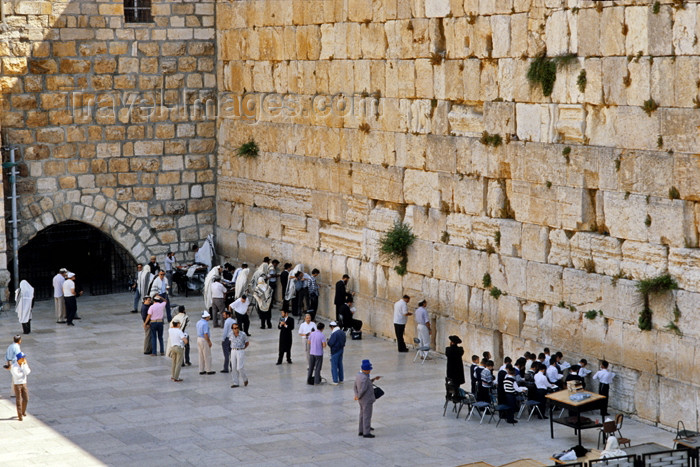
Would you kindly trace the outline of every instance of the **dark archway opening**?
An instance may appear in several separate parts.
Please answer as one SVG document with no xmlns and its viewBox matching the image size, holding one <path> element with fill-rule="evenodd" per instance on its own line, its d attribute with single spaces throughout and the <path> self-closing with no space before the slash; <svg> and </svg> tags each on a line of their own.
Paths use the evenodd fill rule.
<svg viewBox="0 0 700 467">
<path fill-rule="evenodd" d="M 19 250 L 19 270 L 20 278 L 28 281 L 35 289 L 35 299 L 48 299 L 53 297 L 52 279 L 62 267 L 76 274 L 78 280 L 76 285 L 83 290 L 85 294 L 100 295 L 126 291 L 127 282 L 136 272 L 136 262 L 130 253 L 99 230 L 87 224 L 76 221 L 64 221 L 43 230 Z"/>
</svg>

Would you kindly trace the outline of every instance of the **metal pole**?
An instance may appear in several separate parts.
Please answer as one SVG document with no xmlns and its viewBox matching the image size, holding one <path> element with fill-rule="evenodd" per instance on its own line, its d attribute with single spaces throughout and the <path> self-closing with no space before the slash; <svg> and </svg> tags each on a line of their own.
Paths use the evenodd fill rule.
<svg viewBox="0 0 700 467">
<path fill-rule="evenodd" d="M 18 241 L 18 230 L 17 207 L 17 195 L 16 180 L 17 172 L 15 154 L 17 149 L 13 147 L 10 150 L 10 161 L 12 165 L 10 174 L 11 192 L 11 211 L 13 258 L 13 271 L 16 288 L 19 284 L 19 269 L 18 254 L 19 250 Z"/>
</svg>

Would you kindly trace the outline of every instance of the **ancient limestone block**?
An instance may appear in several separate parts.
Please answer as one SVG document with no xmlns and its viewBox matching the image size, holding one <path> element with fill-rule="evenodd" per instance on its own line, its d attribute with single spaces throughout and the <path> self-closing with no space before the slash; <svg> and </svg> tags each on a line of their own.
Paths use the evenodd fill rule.
<svg viewBox="0 0 700 467">
<path fill-rule="evenodd" d="M 675 304 L 677 305 L 680 312 L 680 317 L 677 324 L 684 336 L 690 337 L 696 339 L 700 336 L 700 330 L 697 325 L 697 317 L 700 312 L 700 302 L 698 293 L 684 290 L 679 290 L 675 292 Z M 676 319 L 671 314 L 670 320 Z"/>
<path fill-rule="evenodd" d="M 480 215 L 484 214 L 485 205 L 484 207 L 487 185 L 487 180 L 464 177 L 460 180 L 458 179 L 454 181 L 454 196 L 455 210 L 461 213 L 475 215 Z M 488 191 L 490 196 L 491 190 Z"/>
<path fill-rule="evenodd" d="M 500 180 L 490 179 L 482 179 L 482 189 L 487 189 L 486 204 L 486 212 L 489 217 L 497 217 L 501 216 L 505 213 L 506 203 L 506 197 L 505 186 Z M 481 214 L 483 211 L 483 199 L 480 211 L 473 214 Z"/>
<path fill-rule="evenodd" d="M 700 65 L 700 61 L 697 56 L 692 57 L 678 57 L 675 62 L 674 73 L 675 77 L 674 90 L 674 106 L 679 107 L 695 107 L 694 100 L 697 100 L 697 80 L 693 80 L 693 73 L 697 71 Z"/>
<path fill-rule="evenodd" d="M 602 291 L 602 301 L 597 308 L 604 312 L 604 317 L 629 323 L 636 323 L 638 318 L 639 313 L 643 308 L 643 300 L 641 295 L 636 289 L 637 281 L 622 279 L 603 278 L 601 285 Z"/>
<path fill-rule="evenodd" d="M 334 225 L 319 228 L 320 242 L 320 247 L 322 251 L 332 252 L 350 257 L 360 257 L 362 249 L 362 231 L 353 230 Z"/>
<path fill-rule="evenodd" d="M 497 133 L 503 136 L 513 134 L 515 131 L 515 105 L 510 102 L 484 102 L 484 129 L 490 133 Z"/>
<path fill-rule="evenodd" d="M 583 105 L 571 104 L 559 104 L 556 110 L 556 120 L 554 124 L 554 128 L 559 137 L 559 140 L 569 142 L 583 143 L 585 138 L 586 120 L 586 112 Z"/>
<path fill-rule="evenodd" d="M 668 248 L 665 246 L 627 240 L 621 245 L 622 259 L 619 267 L 627 274 L 635 278 L 640 279 L 648 278 L 658 276 L 668 269 Z"/>
<path fill-rule="evenodd" d="M 425 0 L 425 17 L 443 17 L 448 16 L 451 12 L 451 5 L 450 0 Z"/>
<path fill-rule="evenodd" d="M 673 25 L 672 12 L 674 11 L 670 5 L 661 5 L 660 10 L 658 14 L 650 14 L 648 17 L 648 40 L 649 54 L 653 56 L 662 56 L 671 54 L 673 47 L 672 43 L 673 31 L 672 23 Z"/>
<path fill-rule="evenodd" d="M 508 296 L 501 296 L 497 302 L 498 318 L 498 329 L 505 334 L 516 336 L 520 335 L 520 329 L 525 315 L 521 312 L 522 304 L 516 297 Z"/>
<path fill-rule="evenodd" d="M 527 282 L 527 300 L 540 301 L 551 304 L 556 304 L 561 300 L 562 284 L 562 275 L 563 269 L 559 266 L 552 265 L 533 262 L 528 262 L 527 267 L 527 271 L 528 277 L 538 278 L 538 280 Z"/>
<path fill-rule="evenodd" d="M 416 204 L 420 206 L 440 206 L 441 200 L 441 194 L 438 179 L 438 174 L 435 172 L 428 172 L 406 169 L 404 176 L 404 183 L 403 187 L 404 197 L 407 203 Z"/>
<path fill-rule="evenodd" d="M 404 196 L 402 192 L 402 170 L 397 168 L 385 168 L 364 164 L 353 164 L 352 175 L 352 190 L 353 194 L 366 196 L 372 199 L 378 199 L 391 202 L 400 203 L 404 202 Z"/>
<path fill-rule="evenodd" d="M 475 137 L 480 135 L 484 130 L 484 121 L 483 112 L 480 107 L 463 105 L 453 105 L 448 115 L 448 119 L 451 131 L 456 135 L 461 136 L 466 136 Z"/>
<path fill-rule="evenodd" d="M 501 270 L 503 284 L 500 287 L 510 295 L 520 298 L 527 296 L 527 284 L 528 280 L 527 273 L 527 261 L 519 258 L 505 256 L 489 255 L 489 261 L 490 265 L 489 270 L 492 271 Z M 495 277 L 497 281 L 501 279 L 496 275 L 491 278 Z M 494 262 L 498 262 L 498 268 Z"/>
<path fill-rule="evenodd" d="M 626 53 L 629 55 L 636 55 L 640 50 L 644 56 L 648 54 L 649 42 L 649 30 L 648 26 L 650 14 L 648 6 L 627 6 L 624 11 L 625 17 L 625 23 L 628 28 L 628 32 L 625 38 Z"/>
<path fill-rule="evenodd" d="M 409 272 L 420 274 L 427 276 L 432 276 L 434 265 L 433 259 L 435 246 L 432 242 L 424 241 L 417 238 L 409 249 L 408 254 L 408 264 L 407 268 Z M 391 260 L 392 265 L 398 265 L 398 260 Z"/>
<path fill-rule="evenodd" d="M 434 267 L 433 272 L 435 278 L 456 282 L 460 281 L 459 275 L 460 271 L 459 261 L 460 259 L 460 248 L 454 246 L 437 244 L 433 252 Z"/>
<path fill-rule="evenodd" d="M 460 250 L 460 283 L 462 283 L 472 287 L 483 287 L 482 279 L 484 274 L 488 272 L 488 255 L 484 252 L 468 248 L 464 248 Z"/>
<path fill-rule="evenodd" d="M 597 274 L 591 274 L 578 269 L 564 268 L 562 278 L 562 300 L 568 305 L 573 305 L 580 311 L 584 312 L 593 309 L 599 309 L 603 296 L 602 284 L 608 279 L 604 276 Z"/>
<path fill-rule="evenodd" d="M 600 18 L 601 44 L 601 54 L 605 56 L 617 56 L 624 55 L 625 51 L 625 38 L 622 32 L 622 25 L 624 22 L 624 7 L 611 7 L 609 8 L 604 8 Z"/>
<path fill-rule="evenodd" d="M 697 411 L 698 401 L 697 397 L 688 397 L 688 385 L 680 382 L 674 378 L 673 379 L 660 376 L 659 379 L 659 407 L 658 405 L 659 422 L 664 425 L 669 426 L 675 426 L 678 420 L 682 420 L 687 417 L 689 413 L 694 413 Z"/>
<path fill-rule="evenodd" d="M 554 118 L 552 114 L 556 105 L 546 104 L 532 104 L 518 103 L 516 106 L 516 121 L 517 135 L 519 139 L 524 141 L 547 142 L 552 142 L 554 137 L 553 128 L 553 122 Z"/>
<path fill-rule="evenodd" d="M 668 80 L 664 78 L 668 75 L 669 70 L 673 70 L 675 66 L 675 60 L 670 57 L 657 57 L 651 65 L 651 97 L 660 107 L 673 106 L 675 97 L 675 89 L 676 85 L 675 80 Z"/>
<path fill-rule="evenodd" d="M 674 200 L 663 198 L 651 198 L 648 207 L 648 215 L 651 220 L 651 224 L 648 229 L 649 233 L 648 241 L 680 248 L 689 245 L 693 245 L 697 244 L 697 231 L 695 227 L 695 217 L 693 208 L 693 204 L 683 200 Z"/>
<path fill-rule="evenodd" d="M 520 256 L 522 233 L 522 223 L 509 219 L 500 219 L 496 222 L 498 223 L 500 236 L 498 236 L 500 245 L 497 248 L 501 255 L 512 256 Z M 495 238 L 493 242 L 497 242 Z"/>
<path fill-rule="evenodd" d="M 696 40 L 697 4 L 693 3 L 689 3 L 682 8 L 675 10 L 674 16 L 672 41 L 673 49 L 676 55 L 691 55 L 697 53 L 696 44 Z"/>
<path fill-rule="evenodd" d="M 510 24 L 511 20 L 509 15 L 495 15 L 490 17 L 491 21 L 491 28 L 494 32 L 492 39 L 492 46 L 493 48 L 491 56 L 497 58 L 508 57 L 510 52 L 511 42 L 511 28 Z"/>
<path fill-rule="evenodd" d="M 545 33 L 545 40 L 548 55 L 553 56 L 562 55 L 569 52 L 570 32 L 568 24 L 567 11 L 563 10 L 554 11 L 546 20 Z"/>
<path fill-rule="evenodd" d="M 670 248 L 668 258 L 668 271 L 678 282 L 680 287 L 688 291 L 696 292 L 700 291 L 700 267 L 697 265 L 700 264 L 700 251 L 696 249 L 680 248 Z"/>
<path fill-rule="evenodd" d="M 613 147 L 623 147 L 631 149 L 656 149 L 659 132 L 659 117 L 657 111 L 648 116 L 641 107 L 629 106 L 619 106 L 597 109 L 587 114 L 586 135 L 590 140 L 590 144 Z"/>
</svg>

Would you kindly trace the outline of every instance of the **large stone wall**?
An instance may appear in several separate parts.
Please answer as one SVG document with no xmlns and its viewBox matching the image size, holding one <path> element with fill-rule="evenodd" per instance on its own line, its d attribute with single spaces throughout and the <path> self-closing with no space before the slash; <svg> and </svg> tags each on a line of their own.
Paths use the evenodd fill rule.
<svg viewBox="0 0 700 467">
<path fill-rule="evenodd" d="M 124 23 L 122 0 L 79 0 L 33 1 L 4 1 L 5 23 L 0 32 L 0 112 L 7 144 L 19 145 L 23 163 L 20 184 L 20 247 L 46 226 L 69 219 L 82 221 L 101 229 L 141 260 L 152 254 L 161 254 L 169 249 L 182 253 L 213 230 L 215 207 L 215 156 L 216 136 L 214 113 L 208 119 L 197 102 L 216 101 L 215 0 L 166 0 L 153 2 L 153 24 Z"/>
<path fill-rule="evenodd" d="M 490 348 L 499 357 L 550 348 L 563 351 L 568 361 L 609 359 L 618 375 L 612 390 L 612 406 L 670 427 L 679 419 L 697 423 L 699 377 L 693 369 L 698 363 L 700 268 L 698 242 L 700 157 L 696 154 L 699 136 L 700 9 L 697 1 L 682 2 L 631 0 L 595 2 L 584 0 L 265 0 L 217 1 L 219 89 L 232 104 L 219 121 L 217 232 L 223 254 L 257 263 L 265 255 L 321 269 L 323 313 L 330 314 L 332 285 L 344 272 L 351 275 L 359 313 L 369 331 L 393 337 L 391 304 L 403 294 L 426 297 L 435 327 L 435 348 L 442 349 L 451 333 L 462 335 L 468 355 Z M 409 251 L 408 273 L 401 278 L 378 252 L 379 239 L 398 219 L 410 223 L 418 239 Z M 681 289 L 652 299 L 653 331 L 641 332 L 636 323 L 643 303 L 635 282 L 667 271 L 677 279 Z M 551 97 L 526 79 L 531 62 L 544 51 L 550 57 L 574 54 L 558 67 Z M 259 158 L 237 158 L 235 149 L 252 138 L 261 146 Z M 500 135 L 504 143 L 496 147 L 481 143 L 483 132 Z M 482 283 L 486 272 L 503 295 L 495 298 Z M 333 97 L 336 108 L 324 111 L 323 99 Z M 585 311 L 602 310 L 604 315 L 586 320 Z M 341 110 L 341 93 L 355 112 Z M 682 337 L 665 327 L 673 321 L 681 329 Z"/>
</svg>

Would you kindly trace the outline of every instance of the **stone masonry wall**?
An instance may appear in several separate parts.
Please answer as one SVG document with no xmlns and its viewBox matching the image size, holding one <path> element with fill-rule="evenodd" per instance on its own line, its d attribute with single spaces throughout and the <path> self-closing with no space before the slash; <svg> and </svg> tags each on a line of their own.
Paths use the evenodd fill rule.
<svg viewBox="0 0 700 467">
<path fill-rule="evenodd" d="M 153 1 L 153 24 L 124 23 L 123 1 L 80 0 L 4 2 L 6 24 L 0 33 L 0 62 L 1 118 L 8 144 L 21 145 L 22 176 L 20 184 L 20 247 L 46 226 L 69 219 L 83 221 L 104 231 L 141 260 L 169 249 L 182 253 L 213 230 L 215 185 L 215 119 L 206 117 L 197 101 L 216 100 L 215 4 L 213 0 L 181 0 Z"/>
<path fill-rule="evenodd" d="M 320 269 L 323 283 L 322 312 L 330 315 L 333 283 L 346 271 L 357 294 L 357 310 L 367 330 L 392 338 L 392 304 L 403 294 L 427 298 L 435 328 L 434 345 L 440 351 L 452 332 L 462 336 L 468 356 L 491 348 L 498 358 L 549 347 L 563 351 L 568 361 L 609 359 L 618 375 L 612 389 L 612 407 L 670 427 L 680 419 L 692 426 L 697 423 L 700 353 L 696 352 L 700 331 L 700 251 L 698 245 L 700 159 L 697 153 L 699 133 L 700 8 L 697 1 L 626 0 L 594 2 L 586 0 L 218 0 L 217 15 L 219 90 L 232 98 L 230 112 L 219 119 L 217 234 L 224 254 L 256 263 L 266 255 Z M 418 238 L 409 253 L 408 274 L 402 277 L 378 253 L 379 238 L 398 220 L 409 222 Z M 681 284 L 677 291 L 652 298 L 653 330 L 642 333 L 636 324 L 643 301 L 634 284 L 667 271 Z M 560 60 L 551 97 L 526 79 L 531 62 L 545 51 L 548 57 L 573 55 Z M 259 158 L 236 158 L 236 148 L 253 138 L 261 148 Z M 503 294 L 499 297 L 482 283 L 485 273 Z M 501 136 L 502 145 L 490 146 L 484 132 Z M 588 310 L 603 310 L 603 316 L 585 319 Z M 682 337 L 665 327 L 673 321 L 681 329 Z M 337 103 L 329 112 L 323 99 Z M 340 93 L 350 105 L 342 111 Z"/>
</svg>

